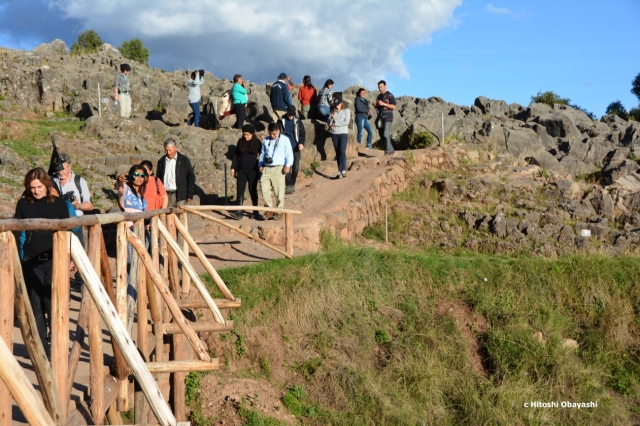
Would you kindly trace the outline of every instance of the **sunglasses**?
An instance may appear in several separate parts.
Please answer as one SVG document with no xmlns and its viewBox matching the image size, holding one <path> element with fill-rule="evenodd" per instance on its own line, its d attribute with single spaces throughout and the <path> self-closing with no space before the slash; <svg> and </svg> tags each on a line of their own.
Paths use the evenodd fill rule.
<svg viewBox="0 0 640 426">
<path fill-rule="evenodd" d="M 134 172 L 133 175 L 135 177 L 141 177 L 143 178 L 147 176 L 145 175 L 147 174 L 143 173 Z"/>
</svg>

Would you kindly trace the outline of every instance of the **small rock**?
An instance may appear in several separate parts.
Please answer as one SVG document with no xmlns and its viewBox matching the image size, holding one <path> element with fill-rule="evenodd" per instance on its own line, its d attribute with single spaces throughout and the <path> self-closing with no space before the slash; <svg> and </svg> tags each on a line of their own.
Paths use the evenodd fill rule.
<svg viewBox="0 0 640 426">
<path fill-rule="evenodd" d="M 538 341 L 541 345 L 545 345 L 546 344 L 546 340 L 543 337 L 542 333 L 540 332 L 536 332 L 533 336 L 534 340 Z"/>
<path fill-rule="evenodd" d="M 577 349 L 579 346 L 578 342 L 576 340 L 570 339 L 563 339 L 561 343 L 562 347 L 568 349 Z"/>
</svg>

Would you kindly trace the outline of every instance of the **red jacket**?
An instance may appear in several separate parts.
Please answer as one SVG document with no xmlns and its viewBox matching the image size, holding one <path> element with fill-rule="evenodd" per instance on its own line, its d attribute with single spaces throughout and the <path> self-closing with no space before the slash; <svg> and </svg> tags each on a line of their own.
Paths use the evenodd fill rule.
<svg viewBox="0 0 640 426">
<path fill-rule="evenodd" d="M 300 100 L 303 106 L 305 106 L 316 102 L 317 95 L 315 87 L 311 86 L 309 87 L 303 86 L 299 88 L 298 96 L 298 100 Z"/>
</svg>

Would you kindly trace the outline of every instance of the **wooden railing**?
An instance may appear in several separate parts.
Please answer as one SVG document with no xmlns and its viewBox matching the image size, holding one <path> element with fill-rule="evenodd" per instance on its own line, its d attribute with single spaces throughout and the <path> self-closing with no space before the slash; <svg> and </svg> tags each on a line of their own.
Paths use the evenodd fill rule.
<svg viewBox="0 0 640 426">
<path fill-rule="evenodd" d="M 0 426 L 12 424 L 11 395 L 15 400 L 29 423 L 38 425 L 101 424 L 105 415 L 110 424 L 122 424 L 120 413 L 129 409 L 129 376 L 133 374 L 135 383 L 134 408 L 136 425 L 155 421 L 162 425 L 175 425 L 187 419 L 184 401 L 185 373 L 219 369 L 219 361 L 212 358 L 197 333 L 233 331 L 233 321 L 226 320 L 222 310 L 241 307 L 241 300 L 233 295 L 189 233 L 187 221 L 187 212 L 221 224 L 288 257 L 293 255 L 293 215 L 299 211 L 256 207 L 186 206 L 179 209 L 168 209 L 139 213 L 119 213 L 84 216 L 61 220 L 34 219 L 30 220 L 0 219 L 0 392 Z M 28 231 L 49 230 L 53 232 L 51 359 L 49 363 L 37 331 L 13 231 Z M 285 214 L 285 252 L 201 210 L 259 210 Z M 83 419 L 70 399 L 83 345 L 87 334 L 90 360 L 89 407 L 90 419 Z M 35 394 L 34 388 L 12 355 L 14 312 L 37 378 L 43 403 Z M 84 282 L 74 341 L 69 339 L 70 260 L 74 261 Z M 223 298 L 214 299 L 189 262 L 189 249 L 193 252 L 215 283 Z M 109 266 L 102 226 L 117 224 L 115 276 Z M 101 320 L 109 330 L 114 359 L 111 369 L 103 365 L 104 354 Z M 181 309 L 205 309 L 212 313 L 213 321 L 189 322 Z M 87 227 L 88 242 L 85 249 L 70 230 L 80 226 Z M 185 337 L 196 355 L 196 360 L 186 359 L 182 349 Z M 171 408 L 164 398 L 170 393 L 174 395 Z M 191 283 L 195 288 L 196 298 L 189 298 Z M 136 334 L 132 328 L 137 313 Z M 127 228 L 126 222 L 133 222 L 133 228 Z M 145 242 L 146 227 L 150 239 Z"/>
</svg>

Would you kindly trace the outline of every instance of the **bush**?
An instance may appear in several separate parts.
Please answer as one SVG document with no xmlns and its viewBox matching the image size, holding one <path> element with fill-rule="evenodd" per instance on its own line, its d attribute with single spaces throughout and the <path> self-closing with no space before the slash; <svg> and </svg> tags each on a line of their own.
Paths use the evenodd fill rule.
<svg viewBox="0 0 640 426">
<path fill-rule="evenodd" d="M 639 100 L 640 102 L 640 72 L 634 79 L 632 82 L 632 86 L 631 93 L 635 95 Z"/>
<path fill-rule="evenodd" d="M 629 110 L 629 120 L 638 121 L 640 122 L 640 107 L 636 107 Z"/>
<path fill-rule="evenodd" d="M 71 50 L 71 55 L 79 55 L 91 53 L 95 53 L 103 43 L 103 42 L 99 35 L 93 30 L 88 30 L 83 32 L 79 35 L 78 40 L 72 45 Z"/>
<path fill-rule="evenodd" d="M 121 53 L 125 58 L 133 60 L 143 64 L 147 64 L 150 55 L 149 50 L 145 47 L 140 39 L 136 38 L 131 40 L 123 42 L 119 49 Z"/>
<path fill-rule="evenodd" d="M 571 99 L 567 98 L 562 98 L 558 95 L 551 91 L 543 92 L 539 91 L 536 95 L 531 97 L 531 103 L 541 103 L 546 104 L 550 106 L 557 104 L 569 105 Z"/>
<path fill-rule="evenodd" d="M 434 141 L 434 137 L 431 132 L 426 130 L 424 131 L 414 131 L 413 133 L 405 132 L 400 139 L 398 148 L 402 150 L 413 149 L 422 149 L 430 147 Z"/>
<path fill-rule="evenodd" d="M 629 114 L 623 104 L 618 100 L 616 100 L 608 105 L 606 110 L 606 114 L 609 115 L 616 115 L 625 120 L 629 120 Z"/>
</svg>

